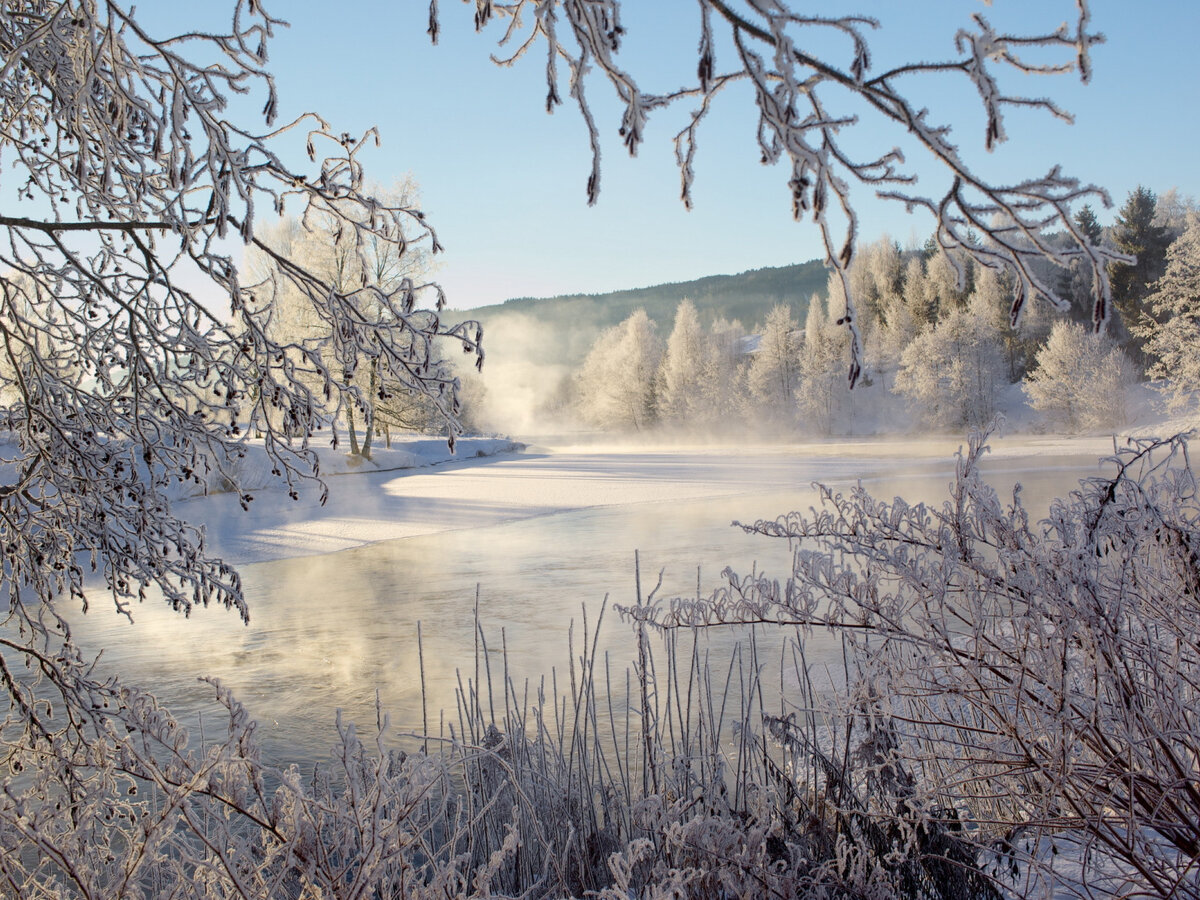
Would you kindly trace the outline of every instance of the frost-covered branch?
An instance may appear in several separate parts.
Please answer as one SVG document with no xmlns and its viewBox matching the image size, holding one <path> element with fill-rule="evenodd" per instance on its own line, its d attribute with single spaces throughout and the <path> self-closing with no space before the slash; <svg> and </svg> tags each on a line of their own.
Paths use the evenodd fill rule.
<svg viewBox="0 0 1200 900">
<path fill-rule="evenodd" d="M 1200 561 L 1200 506 L 1186 438 L 1136 441 L 1114 453 L 1108 473 L 1082 482 L 1079 490 L 1053 504 L 1047 520 L 1032 525 L 1017 493 L 1006 504 L 983 482 L 979 471 L 986 438 L 977 434 L 960 460 L 950 498 L 939 507 L 876 500 L 860 487 L 847 495 L 823 490 L 820 508 L 746 526 L 745 530 L 794 543 L 793 570 L 785 581 L 727 573 L 728 585 L 707 598 L 680 599 L 627 611 L 636 618 L 665 627 L 767 622 L 833 629 L 853 648 L 857 673 L 847 682 L 846 708 L 889 736 L 888 760 L 915 774 L 905 816 L 976 823 L 973 839 L 985 850 L 993 840 L 1014 854 L 1022 834 L 1038 839 L 1074 830 L 1090 851 L 1120 865 L 1133 888 L 1157 896 L 1195 896 L 1200 852 Z M 797 697 L 797 712 L 810 702 Z"/>
<path fill-rule="evenodd" d="M 215 600 L 247 613 L 236 573 L 207 555 L 201 533 L 171 515 L 168 499 L 176 482 L 237 484 L 236 463 L 249 433 L 261 434 L 276 471 L 292 488 L 317 474 L 308 439 L 346 404 L 371 406 L 346 375 L 366 361 L 389 372 L 391 388 L 426 396 L 447 424 L 451 444 L 457 431 L 457 381 L 442 360 L 445 340 L 482 358 L 478 326 L 441 321 L 442 292 L 433 284 L 380 283 L 366 262 L 384 244 L 398 257 L 441 249 L 423 213 L 412 204 L 377 199 L 366 189 L 360 154 L 378 136 L 337 134 L 316 114 L 278 126 L 275 82 L 265 67 L 268 41 L 279 24 L 256 0 L 235 2 L 228 32 L 153 36 L 122 3 L 86 0 L 47 3 L 12 0 L 0 6 L 0 146 L 15 194 L 30 212 L 0 216 L 0 377 L 6 477 L 0 503 L 5 589 L 14 611 L 67 591 L 79 595 L 88 566 L 101 573 L 120 606 L 154 585 L 180 610 Z M 358 271 L 338 285 L 281 254 L 255 285 L 239 279 L 236 242 L 270 251 L 256 234 L 259 210 L 280 213 L 286 208 L 332 220 Z M 330 327 L 321 345 L 278 339 L 270 325 L 277 295 L 285 283 Z M 238 123 L 230 107 L 254 92 L 263 95 L 262 128 Z M 293 134 L 317 166 L 311 175 L 283 162 Z"/>
<path fill-rule="evenodd" d="M 151 700 L 91 679 L 58 608 L 67 597 L 86 608 L 85 579 L 105 584 L 119 612 L 131 615 L 133 601 L 158 596 L 183 613 L 216 602 L 249 617 L 238 573 L 208 551 L 203 531 L 171 510 L 182 489 L 235 489 L 244 508 L 254 499 L 238 482 L 238 464 L 250 435 L 260 436 L 275 473 L 292 493 L 320 476 L 310 439 L 348 407 L 370 412 L 374 398 L 350 379 L 359 365 L 388 376 L 371 384 L 419 396 L 444 423 L 451 445 L 459 430 L 458 382 L 444 358 L 446 344 L 483 359 L 478 325 L 442 321 L 443 294 L 435 284 L 381 276 L 370 264 L 377 259 L 408 260 L 441 250 L 436 235 L 414 202 L 377 197 L 367 186 L 360 156 L 378 136 L 340 134 L 313 113 L 279 126 L 274 82 L 266 67 L 266 45 L 279 24 L 257 0 L 233 2 L 229 31 L 158 36 L 143 27 L 128 5 L 106 0 L 0 0 L 0 148 L 8 207 L 0 218 L 0 560 L 4 613 L 0 628 L 0 693 L 9 700 L 0 731 L 0 766 L 40 768 L 30 786 L 6 777 L 0 805 L 1 878 L 6 886 L 55 882 L 46 872 L 20 874 L 19 845 L 38 848 L 44 862 L 81 896 L 119 896 L 144 880 L 145 866 L 173 866 L 155 853 L 177 841 L 180 811 L 190 838 L 212 840 L 214 872 L 175 873 L 177 883 L 222 883 L 235 893 L 254 880 L 228 852 L 213 815 L 196 827 L 192 812 L 218 794 L 211 764 L 187 757 Z M 259 232 L 262 212 L 322 218 L 336 232 L 347 276 L 336 283 L 301 260 L 271 250 Z M 85 871 L 79 842 L 123 846 L 103 828 L 140 828 L 141 802 L 111 805 L 116 782 L 157 790 L 167 807 L 155 810 L 127 855 L 110 862 L 124 873 Z M 316 342 L 282 335 L 272 326 L 283 290 L 328 327 Z M 242 246 L 269 254 L 271 263 L 248 282 L 238 274 Z M 257 93 L 263 102 L 260 126 L 237 115 Z M 262 801 L 253 828 L 274 821 Z M 313 168 L 299 170 L 285 160 L 302 157 L 305 150 Z M 245 722 L 230 732 L 235 744 L 250 731 Z"/>
<path fill-rule="evenodd" d="M 1069 121 L 1071 116 L 1050 99 L 1011 93 L 1006 86 L 1005 73 L 1056 75 L 1076 73 L 1085 83 L 1091 76 L 1091 49 L 1104 38 L 1092 30 L 1088 0 L 1073 3 L 1074 22 L 1044 32 L 1006 33 L 977 12 L 952 38 L 953 56 L 941 61 L 911 61 L 873 74 L 872 40 L 881 23 L 863 16 L 823 14 L 783 0 L 698 0 L 698 47 L 695 73 L 683 73 L 684 88 L 652 92 L 618 62 L 624 31 L 619 0 L 475 0 L 475 26 L 481 30 L 494 18 L 506 20 L 501 40 L 519 47 L 501 62 L 509 65 L 543 40 L 546 48 L 547 110 L 562 103 L 556 60 L 564 60 L 570 73 L 570 96 L 578 102 L 590 138 L 593 158 L 587 185 L 588 203 L 596 202 L 600 185 L 600 137 L 596 122 L 583 90 L 592 71 L 611 85 L 622 108 L 618 132 L 629 153 L 636 154 L 652 112 L 690 100 L 700 104 L 674 140 L 684 203 L 690 206 L 699 127 L 718 93 L 737 82 L 749 84 L 759 115 L 757 138 L 764 165 L 784 161 L 791 168 L 788 183 L 795 218 L 810 218 L 821 230 L 828 263 L 845 288 L 846 310 L 839 323 L 850 330 L 851 384 L 859 377 L 862 350 L 856 309 L 847 274 L 858 240 L 853 188 L 857 183 L 912 209 L 925 208 L 937 219 L 937 241 L 945 250 L 960 249 L 990 268 L 1011 270 L 1016 288 L 1010 314 L 1015 322 L 1031 298 L 1064 306 L 1041 260 L 1065 267 L 1078 260 L 1093 272 L 1095 326 L 1102 329 L 1112 312 L 1107 264 L 1121 255 L 1088 242 L 1071 218 L 1073 205 L 1094 197 L 1107 206 L 1112 204 L 1104 190 L 1063 174 L 1059 168 L 1015 184 L 994 183 L 979 173 L 951 140 L 951 125 L 915 103 L 907 85 L 922 77 L 966 79 L 976 89 L 986 119 L 983 146 L 989 152 L 1005 141 L 1004 111 L 1010 107 L 1032 108 Z M 949 178 L 944 192 L 918 193 L 899 141 L 913 141 Z M 894 134 L 876 156 L 865 158 L 850 149 L 867 129 Z M 1066 232 L 1067 244 L 1051 242 L 1048 231 Z M 436 39 L 437 3 L 430 4 L 431 32 Z M 721 69 L 717 50 L 731 55 L 732 63 Z"/>
</svg>

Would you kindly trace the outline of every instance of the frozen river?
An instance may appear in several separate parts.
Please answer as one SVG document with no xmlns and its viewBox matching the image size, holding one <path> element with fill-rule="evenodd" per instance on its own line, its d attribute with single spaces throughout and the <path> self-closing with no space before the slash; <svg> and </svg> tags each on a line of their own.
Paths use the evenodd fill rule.
<svg viewBox="0 0 1200 900">
<path fill-rule="evenodd" d="M 813 480 L 847 488 L 860 479 L 877 496 L 940 501 L 953 475 L 955 441 L 931 445 L 862 442 L 801 447 L 639 449 L 561 448 L 423 470 L 343 476 L 330 481 L 333 498 L 326 508 L 292 505 L 261 492 L 250 516 L 234 517 L 229 496 L 185 503 L 187 514 L 208 524 L 215 549 L 240 563 L 252 617 L 248 627 L 224 609 L 200 610 L 187 621 L 158 603 L 136 608 L 134 625 L 107 613 L 103 597 L 95 597 L 92 613 L 75 621 L 76 635 L 87 650 L 104 649 L 104 665 L 149 688 L 185 718 L 204 707 L 212 692 L 197 677 L 213 675 L 234 689 L 260 723 L 260 734 L 271 756 L 302 761 L 324 757 L 333 742 L 334 709 L 365 726 L 374 724 L 376 690 L 398 731 L 420 731 L 422 720 L 417 634 L 420 622 L 431 729 L 437 732 L 437 706 L 454 707 L 454 685 L 475 678 L 475 599 L 496 675 L 506 646 L 510 672 L 535 695 L 539 676 L 565 670 L 572 619 L 578 656 L 584 605 L 592 624 L 603 602 L 631 604 L 635 598 L 634 553 L 639 552 L 644 591 L 663 573 L 659 596 L 689 595 L 714 588 L 725 565 L 743 573 L 753 566 L 785 578 L 791 559 L 785 542 L 746 535 L 729 523 L 772 517 L 814 502 Z M 1026 443 L 1000 447 L 986 462 L 987 478 L 1004 494 L 1021 481 L 1027 507 L 1041 516 L 1051 497 L 1073 488 L 1078 478 L 1095 473 L 1102 444 Z M 601 636 L 616 672 L 631 660 L 632 632 L 610 609 Z M 818 661 L 833 649 L 815 646 L 809 657 Z"/>
</svg>

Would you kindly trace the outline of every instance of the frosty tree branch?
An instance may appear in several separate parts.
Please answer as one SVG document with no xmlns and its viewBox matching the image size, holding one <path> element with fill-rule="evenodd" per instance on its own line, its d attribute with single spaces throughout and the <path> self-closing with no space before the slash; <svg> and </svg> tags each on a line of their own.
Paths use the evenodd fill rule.
<svg viewBox="0 0 1200 900">
<path fill-rule="evenodd" d="M 592 169 L 587 182 L 588 203 L 596 202 L 600 185 L 600 138 L 583 86 L 593 69 L 609 82 L 624 109 L 618 131 L 629 152 L 635 155 L 651 112 L 689 99 L 701 102 L 675 140 L 683 203 L 690 206 L 698 130 L 717 95 L 732 83 L 749 83 L 759 112 L 758 139 L 764 164 L 786 161 L 792 171 L 788 184 L 795 218 L 810 218 L 822 232 L 828 263 L 845 286 L 846 310 L 839 323 L 850 330 L 851 385 L 860 373 L 861 344 L 847 271 L 855 252 L 857 229 L 853 184 L 874 189 L 878 196 L 929 211 L 937 220 L 937 241 L 944 249 L 961 248 L 988 268 L 1012 270 L 1017 288 L 1010 313 L 1015 323 L 1030 298 L 1065 306 L 1037 263 L 1044 259 L 1060 267 L 1081 259 L 1094 275 L 1093 319 L 1098 330 L 1109 320 L 1111 300 L 1106 264 L 1120 255 L 1091 245 L 1071 219 L 1071 205 L 1094 196 L 1107 207 L 1112 204 L 1104 190 L 1065 175 L 1059 169 L 1012 185 L 994 184 L 977 173 L 950 140 L 951 125 L 934 123 L 928 110 L 915 106 L 898 83 L 920 76 L 967 78 L 977 89 L 985 116 L 984 146 L 989 152 L 1005 140 L 1004 109 L 1013 106 L 1034 108 L 1068 121 L 1070 116 L 1050 99 L 1008 94 L 1001 81 L 1005 69 L 1039 75 L 1078 73 L 1085 83 L 1091 74 L 1091 49 L 1104 38 L 1091 30 L 1088 0 L 1077 1 L 1075 23 L 1038 34 L 1001 33 L 980 13 L 954 35 L 955 57 L 941 62 L 905 62 L 873 76 L 870 35 L 881 23 L 862 16 L 828 16 L 796 10 L 781 0 L 698 0 L 699 42 L 694 83 L 666 93 L 648 93 L 617 61 L 623 35 L 620 0 L 476 0 L 475 25 L 482 30 L 494 17 L 508 20 L 499 43 L 517 42 L 517 49 L 499 63 L 511 64 L 543 40 L 546 52 L 547 110 L 561 104 L 558 59 L 567 63 L 570 96 L 578 105 L 592 145 Z M 846 148 L 845 134 L 872 127 L 871 116 L 882 117 L 884 126 L 912 140 L 949 174 L 949 186 L 940 194 L 913 193 L 915 181 L 898 146 L 862 160 Z M 717 68 L 717 46 L 723 39 L 735 63 L 724 73 Z M 817 53 L 815 48 L 848 46 L 845 60 Z M 1069 236 L 1068 246 L 1054 246 L 1045 235 L 1056 228 Z M 437 41 L 438 8 L 430 4 L 430 35 Z M 1058 54 L 1050 63 L 1032 60 L 1029 51 Z"/>
<path fill-rule="evenodd" d="M 458 384 L 441 355 L 445 340 L 482 360 L 479 326 L 441 321 L 442 291 L 434 284 L 379 284 L 366 261 L 382 245 L 398 256 L 441 249 L 435 233 L 416 206 L 380 201 L 365 189 L 360 153 L 377 135 L 341 135 L 312 113 L 278 127 L 275 84 L 265 66 L 267 44 L 278 24 L 257 0 L 237 0 L 228 32 L 154 36 L 120 3 L 103 0 L 1 0 L 0 5 L 0 151 L 9 185 L 29 213 L 0 215 L 0 423 L 13 436 L 1 453 L 10 474 L 0 494 L 0 543 L 10 624 L 65 634 L 65 625 L 43 622 L 41 606 L 65 591 L 80 597 L 87 566 L 102 575 L 121 610 L 154 586 L 181 611 L 215 600 L 248 615 L 235 571 L 207 555 L 202 534 L 170 512 L 171 485 L 187 481 L 206 487 L 220 478 L 237 488 L 236 464 L 248 433 L 260 432 L 277 474 L 293 489 L 319 473 L 307 441 L 349 403 L 369 413 L 370 399 L 346 377 L 365 360 L 389 374 L 391 385 L 425 396 L 446 422 L 451 443 L 458 432 Z M 258 284 L 241 282 L 230 241 L 268 248 L 255 236 L 258 210 L 286 208 L 334 221 L 360 270 L 350 286 L 335 285 L 282 254 Z M 320 343 L 276 340 L 270 328 L 277 293 L 286 283 L 332 328 Z M 263 92 L 263 130 L 239 123 L 230 111 L 230 98 Z M 285 164 L 290 139 L 317 165 L 312 175 Z"/>
</svg>

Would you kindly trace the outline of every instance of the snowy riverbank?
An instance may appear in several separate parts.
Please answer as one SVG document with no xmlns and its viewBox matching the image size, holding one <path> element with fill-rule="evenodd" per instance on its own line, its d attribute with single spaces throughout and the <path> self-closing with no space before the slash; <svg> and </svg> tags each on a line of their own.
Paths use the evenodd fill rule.
<svg viewBox="0 0 1200 900">
<path fill-rule="evenodd" d="M 555 438 L 553 448 L 503 439 L 463 438 L 453 456 L 440 438 L 410 438 L 376 450 L 371 462 L 325 447 L 320 452 L 321 474 L 330 492 L 322 507 L 316 485 L 308 485 L 294 501 L 253 453 L 246 460 L 244 488 L 253 490 L 254 499 L 244 511 L 235 493 L 212 494 L 175 503 L 176 513 L 205 527 L 211 551 L 235 564 L 325 554 L 399 538 L 407 538 L 589 508 L 644 503 L 670 503 L 716 498 L 750 489 L 785 492 L 798 487 L 766 472 L 760 461 L 774 457 L 836 461 L 840 473 L 851 479 L 869 474 L 885 443 L 890 455 L 953 471 L 954 453 L 965 443 L 962 437 L 945 435 L 924 439 L 911 437 L 834 439 L 750 447 L 745 443 L 624 442 Z M 1112 453 L 1113 437 L 1011 434 L 993 437 L 990 457 L 1102 457 Z M 531 457 L 546 458 L 534 477 L 526 464 Z M 1181 423 L 1162 423 L 1162 434 L 1181 430 Z M 680 451 L 686 449 L 687 465 L 680 463 Z M 487 465 L 486 476 L 476 470 Z"/>
</svg>

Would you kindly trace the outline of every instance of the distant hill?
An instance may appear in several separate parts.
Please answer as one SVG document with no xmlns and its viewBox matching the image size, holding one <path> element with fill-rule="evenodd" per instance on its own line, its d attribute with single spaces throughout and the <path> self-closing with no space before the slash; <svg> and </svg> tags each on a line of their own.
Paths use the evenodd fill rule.
<svg viewBox="0 0 1200 900">
<path fill-rule="evenodd" d="M 456 317 L 477 319 L 484 325 L 487 354 L 506 355 L 505 343 L 513 330 L 505 326 L 519 321 L 544 336 L 534 347 L 525 346 L 522 351 L 531 362 L 577 365 L 602 330 L 617 324 L 641 307 L 656 322 L 664 338 L 670 333 L 677 305 L 685 296 L 695 304 L 705 327 L 718 317 L 740 321 L 749 331 L 763 321 L 773 305 L 786 304 L 800 324 L 804 322 L 811 294 L 825 295 L 827 272 L 822 261 L 816 259 L 802 264 L 753 270 L 734 275 L 713 275 L 689 281 L 597 294 L 578 294 L 541 298 L 515 298 L 499 304 L 452 312 Z M 504 338 L 500 344 L 488 342 L 489 326 L 497 326 Z"/>
</svg>

